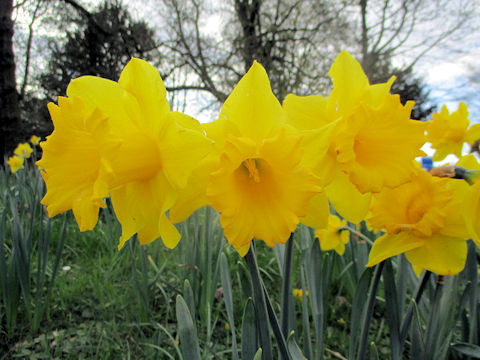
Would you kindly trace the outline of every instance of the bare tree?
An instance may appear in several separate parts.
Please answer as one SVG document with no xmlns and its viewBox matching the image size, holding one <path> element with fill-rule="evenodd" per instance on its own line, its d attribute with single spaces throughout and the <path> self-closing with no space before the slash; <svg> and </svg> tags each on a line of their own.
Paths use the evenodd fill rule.
<svg viewBox="0 0 480 360">
<path fill-rule="evenodd" d="M 391 62 L 393 58 L 401 59 L 401 69 L 408 72 L 428 53 L 433 49 L 443 46 L 447 46 L 460 39 L 469 32 L 478 30 L 478 2 L 463 0 L 436 0 L 432 1 L 418 0 L 359 0 L 355 6 L 358 13 L 357 20 L 356 41 L 359 46 L 359 53 L 362 65 L 367 75 L 370 79 L 382 81 L 391 74 Z"/>
<path fill-rule="evenodd" d="M 212 13 L 208 13 L 208 3 L 200 0 L 162 0 L 167 28 L 165 38 L 161 45 L 162 53 L 170 52 L 172 58 L 181 59 L 172 66 L 164 65 L 164 78 L 183 70 L 191 74 L 188 83 L 177 86 L 171 86 L 168 90 L 199 90 L 209 92 L 219 102 L 224 101 L 234 85 L 256 59 L 265 67 L 269 75 L 274 93 L 282 100 L 289 92 L 304 93 L 320 92 L 329 86 L 328 67 L 335 54 L 341 49 L 348 22 L 340 15 L 344 5 L 340 2 L 312 0 L 279 0 L 273 1 L 251 0 L 234 0 L 217 10 L 225 20 L 220 34 L 212 35 L 204 34 L 205 19 L 212 19 Z"/>
</svg>

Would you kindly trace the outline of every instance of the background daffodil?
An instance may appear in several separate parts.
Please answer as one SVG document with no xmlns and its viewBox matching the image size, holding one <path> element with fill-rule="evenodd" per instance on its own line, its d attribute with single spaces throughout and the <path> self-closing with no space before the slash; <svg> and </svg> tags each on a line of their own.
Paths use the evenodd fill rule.
<svg viewBox="0 0 480 360">
<path fill-rule="evenodd" d="M 218 140 L 220 159 L 217 170 L 213 173 L 207 188 L 207 198 L 215 209 L 221 213 L 220 219 L 226 238 L 242 256 L 247 253 L 252 239 L 257 238 L 265 241 L 267 245 L 272 246 L 276 243 L 284 243 L 299 223 L 300 217 L 305 216 L 310 199 L 322 189 L 318 185 L 319 179 L 308 170 L 300 166 L 303 151 L 300 145 L 301 138 L 285 126 L 285 116 L 281 106 L 271 91 L 267 74 L 261 65 L 255 62 L 227 99 L 211 132 Z"/>
<path fill-rule="evenodd" d="M 19 144 L 18 144 L 14 151 L 14 154 L 20 157 L 27 158 L 29 158 L 30 157 L 33 150 L 29 144 L 27 143 L 21 143 Z"/>
<path fill-rule="evenodd" d="M 448 154 L 455 154 L 459 159 L 462 155 L 462 147 L 465 142 L 471 145 L 476 141 L 480 139 L 480 124 L 475 124 L 469 127 L 468 108 L 466 104 L 461 102 L 456 111 L 450 113 L 447 107 L 443 105 L 440 112 L 433 114 L 432 119 L 427 122 L 427 141 L 431 142 L 431 147 L 436 150 L 433 156 L 433 161 L 438 161 L 443 160 Z"/>
<path fill-rule="evenodd" d="M 24 158 L 16 155 L 15 155 L 8 158 L 7 162 L 10 168 L 10 171 L 13 173 L 17 172 L 20 169 L 24 168 Z"/>
<path fill-rule="evenodd" d="M 349 232 L 346 228 L 347 222 L 341 219 L 335 215 L 330 215 L 328 218 L 328 223 L 327 228 L 323 229 L 316 229 L 315 234 L 319 240 L 321 249 L 325 251 L 330 250 L 335 250 L 339 255 L 343 255 L 345 251 L 345 246 L 349 241 Z"/>
</svg>

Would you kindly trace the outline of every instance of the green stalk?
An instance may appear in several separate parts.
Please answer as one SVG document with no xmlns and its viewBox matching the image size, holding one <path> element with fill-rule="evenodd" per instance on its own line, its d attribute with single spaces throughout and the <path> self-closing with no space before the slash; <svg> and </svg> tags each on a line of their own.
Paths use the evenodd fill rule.
<svg viewBox="0 0 480 360">
<path fill-rule="evenodd" d="M 288 351 L 286 339 L 282 333 L 277 317 L 275 313 L 270 299 L 265 287 L 262 282 L 264 290 L 264 294 L 265 296 L 268 313 L 269 318 L 275 338 L 279 347 L 280 355 L 281 353 L 281 358 L 285 360 L 289 360 L 290 356 Z"/>
<path fill-rule="evenodd" d="M 253 298 L 259 333 L 261 347 L 262 349 L 262 360 L 271 360 L 273 359 L 271 342 L 270 339 L 267 315 L 268 312 L 264 293 L 254 250 L 253 239 L 249 250 L 245 256 L 245 260 L 249 269 L 252 278 Z"/>
<path fill-rule="evenodd" d="M 367 307 L 364 319 L 360 337 L 360 346 L 358 355 L 357 359 L 365 359 L 366 355 L 368 339 L 369 331 L 373 314 L 374 307 L 377 293 L 382 271 L 385 263 L 384 260 L 375 267 L 374 277 L 370 287 L 369 295 L 367 303 Z"/>
<path fill-rule="evenodd" d="M 426 286 L 429 280 L 431 275 L 431 271 L 426 271 L 423 276 L 419 286 L 417 289 L 416 294 L 414 300 L 410 303 L 400 329 L 400 347 L 402 350 L 405 343 L 410 326 L 415 308 L 418 304 L 422 296 Z"/>
<path fill-rule="evenodd" d="M 288 338 L 289 332 L 289 319 L 291 292 L 291 268 L 292 264 L 293 244 L 293 231 L 286 243 L 286 249 L 285 253 L 283 271 L 284 269 L 282 285 L 282 290 L 281 307 L 282 311 L 281 316 L 281 328 L 284 339 Z"/>
<path fill-rule="evenodd" d="M 430 313 L 428 324 L 425 332 L 426 336 L 425 347 L 425 352 L 428 356 L 427 360 L 428 359 L 434 359 L 435 354 L 436 346 L 439 340 L 438 332 L 439 326 L 439 321 L 441 304 L 441 300 L 443 292 L 444 284 L 444 275 L 438 275 L 437 278 L 435 291 L 433 300 L 433 304 L 431 308 Z"/>
</svg>

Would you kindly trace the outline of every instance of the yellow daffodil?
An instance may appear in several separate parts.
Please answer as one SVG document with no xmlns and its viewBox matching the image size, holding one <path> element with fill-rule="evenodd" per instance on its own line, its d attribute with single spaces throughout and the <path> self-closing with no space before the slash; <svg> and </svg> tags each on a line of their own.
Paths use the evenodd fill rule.
<svg viewBox="0 0 480 360">
<path fill-rule="evenodd" d="M 318 237 L 320 244 L 321 249 L 324 251 L 331 250 L 335 250 L 339 255 L 343 255 L 345 251 L 345 246 L 349 241 L 349 231 L 344 228 L 348 225 L 345 220 L 341 220 L 338 216 L 334 215 L 330 215 L 328 218 L 328 224 L 326 229 L 317 229 L 315 232 L 316 237 Z"/>
<path fill-rule="evenodd" d="M 32 135 L 30 138 L 30 143 L 35 146 L 39 144 L 41 140 L 41 138 L 35 135 Z"/>
<path fill-rule="evenodd" d="M 15 173 L 16 172 L 20 169 L 23 169 L 24 167 L 24 158 L 19 156 L 18 156 L 15 155 L 8 158 L 7 162 L 10 168 L 11 173 Z"/>
<path fill-rule="evenodd" d="M 434 113 L 432 119 L 428 121 L 427 136 L 427 141 L 431 142 L 431 147 L 436 150 L 433 156 L 433 161 L 438 161 L 443 160 L 448 154 L 453 154 L 460 158 L 461 156 L 463 144 L 467 143 L 471 145 L 477 140 L 480 140 L 480 124 L 474 124 L 469 129 L 468 109 L 466 104 L 462 102 L 458 105 L 458 109 L 450 114 L 448 108 L 444 105 L 439 113 Z"/>
<path fill-rule="evenodd" d="M 178 189 L 185 187 L 192 171 L 208 152 L 210 148 L 210 142 L 198 128 L 198 123 L 191 118 L 187 120 L 185 115 L 171 111 L 167 100 L 165 87 L 157 71 L 150 64 L 138 59 L 132 59 L 123 70 L 118 83 L 97 77 L 85 76 L 72 81 L 66 91 L 69 98 L 84 104 L 88 116 L 65 110 L 66 123 L 77 116 L 88 131 L 70 135 L 79 141 L 88 141 L 92 151 L 83 143 L 76 146 L 69 146 L 67 150 L 53 143 L 53 137 L 65 143 L 69 140 L 67 134 L 49 137 L 43 148 L 51 148 L 51 154 L 47 153 L 39 164 L 45 169 L 47 189 L 53 177 L 70 177 L 65 186 L 70 188 L 69 182 L 75 181 L 85 175 L 75 175 L 61 171 L 57 157 L 71 149 L 71 153 L 67 156 L 72 166 L 83 161 L 92 165 L 82 172 L 95 175 L 82 182 L 91 194 L 93 188 L 96 201 L 110 193 L 115 212 L 122 226 L 119 248 L 137 232 L 140 243 L 147 244 L 160 237 L 167 247 L 174 247 L 181 236 L 167 217 L 166 212 L 175 202 Z M 52 207 L 58 200 L 47 192 L 47 197 Z M 50 186 L 51 192 L 57 192 L 57 186 Z"/>
<path fill-rule="evenodd" d="M 14 151 L 14 154 L 20 157 L 27 158 L 29 158 L 33 150 L 29 144 L 27 143 L 22 143 L 18 144 Z"/>
<path fill-rule="evenodd" d="M 310 199 L 322 189 L 318 185 L 319 179 L 300 165 L 303 150 L 300 146 L 301 138 L 285 125 L 285 115 L 278 101 L 272 93 L 267 75 L 263 67 L 255 62 L 247 73 L 240 81 L 225 102 L 218 119 L 210 125 L 209 134 L 216 142 L 217 151 L 220 155 L 216 171 L 212 174 L 207 187 L 207 198 L 213 207 L 221 213 L 220 220 L 227 239 L 243 257 L 247 253 L 252 239 L 256 238 L 265 241 L 267 245 L 272 246 L 277 243 L 284 243 L 295 229 L 301 217 L 305 216 Z"/>
<path fill-rule="evenodd" d="M 462 211 L 465 219 L 466 227 L 470 236 L 475 243 L 480 247 L 480 223 L 478 219 L 480 215 L 480 183 L 478 173 L 476 171 L 471 177 L 473 184 L 467 191 L 463 205 Z M 467 170 L 480 171 L 480 164 L 473 154 L 465 155 L 457 162 L 457 166 L 461 166 Z"/>
<path fill-rule="evenodd" d="M 418 169 L 414 178 L 394 189 L 385 189 L 376 196 L 372 208 L 370 223 L 375 228 L 384 230 L 386 233 L 375 241 L 370 253 L 367 266 L 372 266 L 390 257 L 403 253 L 412 264 L 417 273 L 423 269 L 429 270 L 438 274 L 447 275 L 458 274 L 464 267 L 467 252 L 466 239 L 468 238 L 461 212 L 461 207 L 465 194 L 468 189 L 468 184 L 463 180 L 435 177 L 423 171 Z"/>
<path fill-rule="evenodd" d="M 305 133 L 303 144 L 305 148 L 304 165 L 313 169 L 326 185 L 327 196 L 337 211 L 344 217 L 353 222 L 360 222 L 367 213 L 370 202 L 370 193 L 377 193 L 384 187 L 395 187 L 409 180 L 413 173 L 412 159 L 423 153 L 419 150 L 424 143 L 424 124 L 410 119 L 413 102 L 402 105 L 398 95 L 391 95 L 389 91 L 394 79 L 382 84 L 370 85 L 359 63 L 348 52 L 342 51 L 333 64 L 329 73 L 333 81 L 333 89 L 328 98 L 317 96 L 301 97 L 289 94 L 284 102 L 283 106 L 288 115 L 288 122 Z"/>
<path fill-rule="evenodd" d="M 291 290 L 293 291 L 292 292 L 294 297 L 301 301 L 303 300 L 303 290 L 301 289 L 295 288 Z M 305 296 L 307 296 L 309 295 L 309 291 L 307 289 L 305 292 Z"/>
<path fill-rule="evenodd" d="M 37 162 L 37 166 L 42 169 L 41 173 L 46 183 L 47 191 L 41 203 L 47 206 L 48 215 L 52 217 L 62 212 L 72 209 L 80 231 L 91 230 L 97 223 L 99 207 L 106 207 L 103 200 L 108 194 L 108 190 L 105 167 L 102 165 L 98 142 L 109 136 L 106 118 L 97 109 L 93 110 L 87 108 L 84 102 L 79 98 L 70 98 L 58 97 L 58 106 L 52 103 L 47 104 L 54 126 L 54 131 L 41 146 L 43 150 L 43 155 L 41 160 Z"/>
</svg>

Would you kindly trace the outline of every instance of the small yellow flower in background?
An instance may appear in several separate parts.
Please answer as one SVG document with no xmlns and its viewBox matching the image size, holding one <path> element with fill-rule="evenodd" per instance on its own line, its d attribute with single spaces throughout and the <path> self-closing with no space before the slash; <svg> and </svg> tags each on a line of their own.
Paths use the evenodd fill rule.
<svg viewBox="0 0 480 360">
<path fill-rule="evenodd" d="M 333 89 L 329 97 L 288 95 L 283 104 L 290 124 L 303 132 L 304 140 L 302 144 L 305 148 L 304 165 L 313 168 L 315 174 L 321 178 L 328 198 L 338 213 L 348 220 L 356 223 L 362 220 L 368 212 L 372 193 L 378 192 L 384 187 L 395 187 L 409 180 L 414 174 L 413 159 L 423 153 L 420 149 L 425 141 L 425 124 L 409 119 L 414 102 L 402 105 L 399 96 L 388 93 L 395 78 L 381 84 L 370 85 L 368 80 L 359 63 L 347 52 L 342 51 L 332 65 L 329 74 L 333 81 Z"/>
<path fill-rule="evenodd" d="M 14 154 L 20 157 L 27 158 L 29 158 L 33 150 L 29 144 L 27 143 L 19 143 L 14 151 Z"/>
<path fill-rule="evenodd" d="M 372 266 L 390 257 L 404 253 L 418 274 L 421 270 L 426 269 L 441 275 L 455 275 L 464 268 L 467 252 L 466 240 L 469 236 L 465 228 L 465 223 L 462 217 L 462 203 L 469 186 L 464 180 L 435 177 L 422 170 L 418 169 L 416 175 L 412 180 L 393 189 L 386 188 L 376 196 L 371 211 L 370 223 L 373 227 L 387 231 L 384 235 L 376 239 L 370 252 L 368 266 Z"/>
<path fill-rule="evenodd" d="M 450 113 L 447 107 L 443 105 L 439 113 L 434 113 L 432 119 L 427 122 L 428 126 L 427 131 L 427 141 L 431 142 L 431 147 L 437 151 L 433 156 L 433 161 L 438 161 L 443 160 L 448 154 L 454 154 L 460 159 L 464 142 L 472 145 L 475 141 L 480 139 L 480 124 L 475 124 L 469 127 L 469 114 L 467 105 L 461 101 L 456 111 Z"/>
<path fill-rule="evenodd" d="M 35 146 L 39 144 L 41 140 L 41 138 L 35 135 L 32 135 L 29 141 L 30 141 L 31 144 Z"/>
<path fill-rule="evenodd" d="M 7 161 L 8 164 L 10 168 L 11 173 L 15 173 L 16 172 L 20 169 L 23 169 L 24 167 L 24 158 L 19 156 L 13 155 L 15 156 L 11 156 Z"/>
<path fill-rule="evenodd" d="M 345 246 L 349 241 L 349 231 L 344 228 L 348 225 L 346 221 L 341 219 L 335 215 L 330 215 L 328 219 L 328 224 L 326 229 L 316 229 L 315 234 L 319 240 L 321 249 L 324 251 L 331 250 L 335 250 L 339 255 L 343 255 L 345 251 Z"/>
<path fill-rule="evenodd" d="M 225 324 L 225 328 L 226 330 L 230 330 L 230 325 L 227 321 Z"/>
<path fill-rule="evenodd" d="M 208 200 L 215 209 L 220 212 L 220 221 L 228 241 L 243 256 L 248 252 L 251 240 L 255 238 L 265 241 L 268 246 L 272 247 L 277 243 L 285 243 L 300 221 L 300 217 L 305 216 L 309 202 L 313 196 L 321 191 L 318 178 L 300 164 L 302 159 L 301 137 L 285 126 L 285 115 L 280 104 L 271 91 L 269 80 L 265 70 L 261 65 L 255 62 L 247 73 L 240 81 L 224 103 L 218 120 L 210 125 L 209 134 L 216 142 L 220 159 L 216 171 L 211 175 L 206 194 Z"/>
<path fill-rule="evenodd" d="M 299 300 L 303 300 L 303 290 L 301 289 L 295 288 L 293 289 L 292 290 L 293 296 Z M 305 292 L 305 296 L 307 296 L 309 295 L 309 291 L 307 289 Z"/>
</svg>

